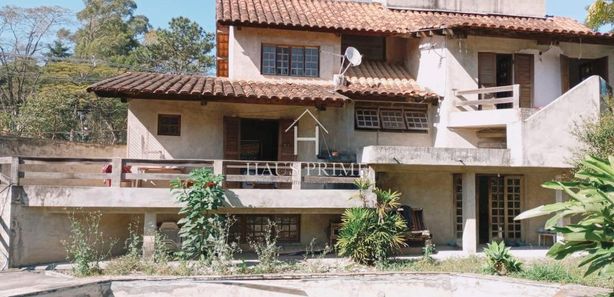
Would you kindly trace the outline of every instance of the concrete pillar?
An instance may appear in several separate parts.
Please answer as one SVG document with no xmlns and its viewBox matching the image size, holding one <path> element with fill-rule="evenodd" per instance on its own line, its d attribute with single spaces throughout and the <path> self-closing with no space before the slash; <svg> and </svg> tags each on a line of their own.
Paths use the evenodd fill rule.
<svg viewBox="0 0 614 297">
<path fill-rule="evenodd" d="M 463 223 L 462 245 L 463 251 L 468 254 L 473 254 L 477 252 L 477 222 L 476 207 L 477 203 L 476 180 L 476 173 L 464 173 L 462 176 L 462 201 Z"/>
<path fill-rule="evenodd" d="M 157 229 L 157 218 L 156 213 L 152 212 L 146 212 L 144 216 L 144 221 L 143 244 L 143 258 L 149 258 L 153 256 L 155 248 L 155 236 Z"/>
</svg>

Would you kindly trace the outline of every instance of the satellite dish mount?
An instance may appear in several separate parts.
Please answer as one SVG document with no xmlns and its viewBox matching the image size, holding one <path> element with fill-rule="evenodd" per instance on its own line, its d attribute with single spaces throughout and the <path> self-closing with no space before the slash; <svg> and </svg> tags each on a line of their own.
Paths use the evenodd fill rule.
<svg viewBox="0 0 614 297">
<path fill-rule="evenodd" d="M 344 82 L 344 76 L 347 71 L 350 67 L 354 67 L 359 66 L 362 62 L 362 56 L 356 48 L 350 46 L 346 48 L 344 55 L 341 55 L 333 53 L 328 53 L 342 58 L 340 66 L 339 73 L 333 76 L 333 81 L 335 85 L 335 89 L 338 89 Z"/>
</svg>

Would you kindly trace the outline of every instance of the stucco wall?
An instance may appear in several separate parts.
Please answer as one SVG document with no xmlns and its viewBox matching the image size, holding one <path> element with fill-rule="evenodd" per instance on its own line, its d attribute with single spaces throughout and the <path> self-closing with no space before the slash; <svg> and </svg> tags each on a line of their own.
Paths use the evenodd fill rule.
<svg viewBox="0 0 614 297">
<path fill-rule="evenodd" d="M 308 107 L 240 104 L 209 103 L 204 106 L 197 102 L 178 102 L 151 100 L 130 100 L 128 120 L 128 156 L 136 158 L 161 158 L 165 159 L 190 158 L 217 159 L 223 158 L 223 116 L 259 119 L 295 119 Z M 321 148 L 324 152 L 326 148 L 356 154 L 359 160 L 362 147 L 375 144 L 426 147 L 432 146 L 432 135 L 422 133 L 401 133 L 354 130 L 353 104 L 350 104 L 343 108 L 329 108 L 324 111 L 320 111 L 314 108 L 308 108 L 328 130 L 330 134 L 321 133 Z M 181 136 L 157 136 L 157 113 L 174 114 L 181 114 L 182 122 Z M 316 161 L 313 143 L 299 143 L 299 161 Z M 315 122 L 307 116 L 299 124 L 299 137 L 311 137 L 314 133 Z"/>
<path fill-rule="evenodd" d="M 391 171 L 387 170 L 378 174 L 378 186 L 385 189 L 389 188 L 402 193 L 401 202 L 414 208 L 422 208 L 424 212 L 424 222 L 433 235 L 434 242 L 438 245 L 444 245 L 456 242 L 454 219 L 455 211 L 453 200 L 453 183 L 452 179 L 454 173 L 462 173 L 463 170 L 444 170 L 433 167 L 429 170 L 425 167 L 408 167 L 402 170 Z M 555 202 L 555 191 L 540 187 L 544 182 L 553 180 L 564 172 L 560 170 L 537 170 L 529 168 L 470 168 L 471 172 L 478 174 L 489 174 L 518 175 L 523 177 L 523 189 L 522 210 L 527 210 L 542 205 Z M 523 221 L 522 237 L 523 241 L 529 244 L 537 245 L 537 230 L 543 227 L 548 217 L 541 217 Z"/>
<path fill-rule="evenodd" d="M 341 51 L 341 39 L 339 35 L 332 33 L 327 33 L 257 28 L 230 26 L 229 53 L 229 78 L 243 80 L 261 80 L 269 78 L 279 79 L 284 77 L 276 76 L 268 76 L 262 75 L 260 70 L 261 62 L 261 44 L 305 46 L 316 46 L 320 48 L 320 78 L 303 78 L 285 77 L 290 80 L 296 79 L 301 80 L 322 80 L 329 83 L 332 78 L 333 74 L 337 73 L 339 68 L 340 58 L 330 53 L 339 54 Z"/>
<path fill-rule="evenodd" d="M 105 145 L 46 140 L 42 139 L 24 138 L 16 137 L 0 136 L 0 156 L 34 156 L 57 157 L 124 157 L 126 154 L 126 145 Z"/>
</svg>

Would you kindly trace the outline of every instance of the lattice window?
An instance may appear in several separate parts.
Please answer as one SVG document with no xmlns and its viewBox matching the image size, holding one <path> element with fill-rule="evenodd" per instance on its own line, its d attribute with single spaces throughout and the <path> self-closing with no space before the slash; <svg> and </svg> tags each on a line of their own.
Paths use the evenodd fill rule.
<svg viewBox="0 0 614 297">
<path fill-rule="evenodd" d="M 462 239 L 463 229 L 463 221 L 462 198 L 462 174 L 454 174 L 453 177 L 454 200 L 455 214 L 455 231 L 457 239 Z"/>
<path fill-rule="evenodd" d="M 289 65 L 290 49 L 287 47 L 277 47 L 276 54 L 276 74 L 279 75 L 288 75 L 289 73 Z"/>
<path fill-rule="evenodd" d="M 506 218 L 505 213 L 505 197 L 504 178 L 489 178 L 489 198 L 491 218 L 490 231 L 492 240 L 500 240 L 504 239 Z"/>
<path fill-rule="evenodd" d="M 290 75 L 295 76 L 304 76 L 304 49 L 302 48 L 292 48 L 291 51 L 291 71 Z"/>
<path fill-rule="evenodd" d="M 406 129 L 402 110 L 398 109 L 399 110 L 381 109 L 380 112 L 381 124 L 383 129 L 387 129 L 402 130 Z"/>
<path fill-rule="evenodd" d="M 269 46 L 265 45 L 262 49 L 263 50 L 262 57 L 262 73 L 264 74 L 273 75 L 277 72 L 275 72 L 276 58 L 276 47 L 274 46 Z"/>
<path fill-rule="evenodd" d="M 406 111 L 405 114 L 405 118 L 407 125 L 408 129 L 417 130 L 429 130 L 428 116 L 426 111 Z"/>
<path fill-rule="evenodd" d="M 266 229 L 270 219 L 269 216 L 245 216 L 245 230 L 244 237 L 249 241 L 254 241 L 263 240 L 266 233 Z"/>
<path fill-rule="evenodd" d="M 299 233 L 299 215 L 275 215 L 275 229 L 278 235 L 278 240 L 281 242 L 295 242 L 299 241 L 300 234 Z"/>
<path fill-rule="evenodd" d="M 177 115 L 159 114 L 158 117 L 158 127 L 157 135 L 174 136 L 181 136 L 181 116 Z"/>
<path fill-rule="evenodd" d="M 267 75 L 273 75 L 319 77 L 319 48 L 314 47 L 263 45 L 262 50 L 261 73 Z"/>
<path fill-rule="evenodd" d="M 380 129 L 380 124 L 379 120 L 378 111 L 374 109 L 358 109 L 355 111 L 356 125 L 358 128 L 371 129 Z"/>
<path fill-rule="evenodd" d="M 319 49 L 317 48 L 305 48 L 305 70 L 304 72 L 305 76 L 314 77 L 318 77 L 319 75 Z"/>
<path fill-rule="evenodd" d="M 521 221 L 516 221 L 513 219 L 521 213 L 521 177 L 506 177 L 506 186 L 507 228 L 507 239 L 513 239 L 517 240 L 521 239 Z"/>
</svg>

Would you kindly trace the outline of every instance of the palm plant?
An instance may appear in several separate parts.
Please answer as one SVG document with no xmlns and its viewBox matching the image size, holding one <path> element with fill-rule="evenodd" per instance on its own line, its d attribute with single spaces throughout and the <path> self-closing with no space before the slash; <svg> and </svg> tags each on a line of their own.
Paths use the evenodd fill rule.
<svg viewBox="0 0 614 297">
<path fill-rule="evenodd" d="M 564 240 L 553 245 L 547 254 L 556 259 L 562 259 L 576 252 L 583 251 L 588 253 L 579 266 L 588 265 L 586 276 L 595 272 L 605 276 L 614 276 L 614 156 L 610 156 L 608 161 L 589 156 L 581 163 L 581 168 L 575 175 L 575 180 L 570 182 L 549 182 L 542 185 L 546 188 L 563 191 L 571 198 L 567 201 L 538 207 L 520 214 L 516 219 L 525 219 L 545 215 L 555 214 L 546 223 L 546 228 L 564 234 Z M 559 220 L 571 216 L 579 218 L 578 223 L 562 226 L 557 225 Z"/>
<path fill-rule="evenodd" d="M 385 191 L 374 187 L 373 191 L 376 197 L 376 203 L 375 208 L 350 208 L 345 211 L 342 218 L 342 226 L 339 232 L 338 241 L 336 245 L 339 255 L 348 256 L 356 262 L 363 264 L 372 265 L 376 263 L 385 261 L 391 253 L 405 245 L 404 238 L 404 233 L 406 230 L 406 223 L 402 217 L 397 213 L 397 209 L 400 205 L 400 193 L 389 190 Z M 359 195 L 365 197 L 366 193 L 363 189 Z"/>
</svg>

